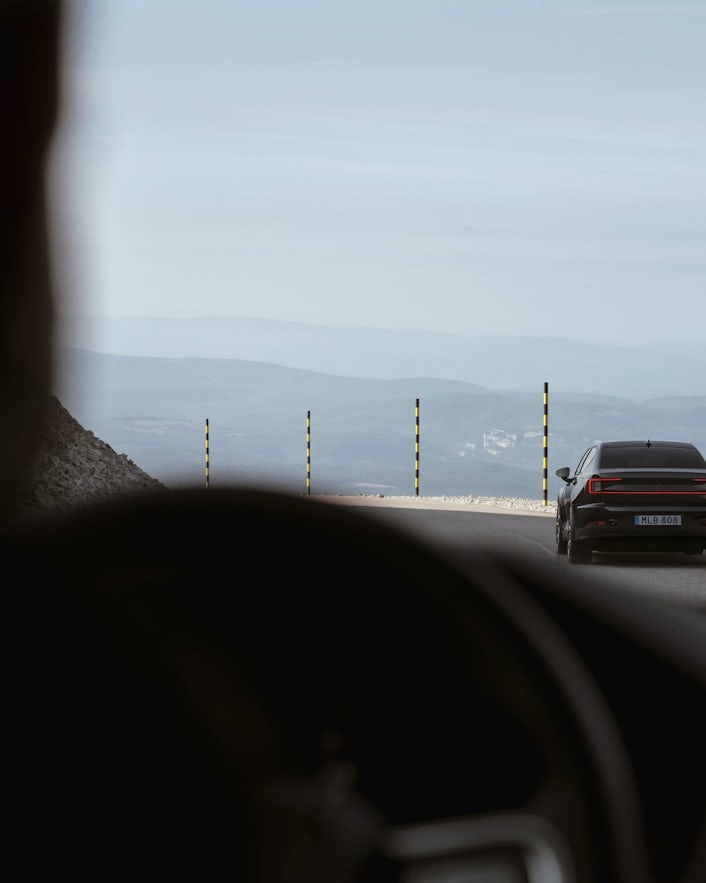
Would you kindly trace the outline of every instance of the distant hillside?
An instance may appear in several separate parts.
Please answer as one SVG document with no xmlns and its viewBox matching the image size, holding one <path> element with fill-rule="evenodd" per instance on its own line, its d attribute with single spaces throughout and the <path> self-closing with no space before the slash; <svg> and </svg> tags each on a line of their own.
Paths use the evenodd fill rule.
<svg viewBox="0 0 706 883">
<path fill-rule="evenodd" d="M 260 362 L 340 376 L 374 379 L 433 377 L 470 383 L 495 390 L 538 390 L 547 380 L 555 391 L 624 398 L 640 401 L 657 397 L 706 395 L 706 353 L 675 341 L 632 348 L 592 345 L 572 338 L 570 329 L 561 324 L 561 317 L 548 317 L 546 337 L 476 337 L 424 331 L 336 327 L 251 318 L 215 317 L 185 319 L 163 318 L 114 318 L 75 316 L 59 318 L 58 345 L 109 354 L 172 358 L 233 359 Z"/>
<path fill-rule="evenodd" d="M 75 349 L 61 349 L 57 394 L 73 415 L 113 447 L 168 486 L 205 480 L 205 420 L 209 419 L 209 469 L 211 483 L 238 481 L 276 485 L 300 492 L 306 488 L 307 417 L 310 413 L 310 472 L 313 493 L 378 493 L 403 495 L 415 493 L 415 402 L 420 399 L 420 487 L 422 495 L 481 495 L 540 499 L 543 493 L 543 386 L 532 392 L 500 391 L 461 381 L 422 377 L 391 380 L 341 376 L 237 359 L 151 358 L 106 355 Z M 666 438 L 690 440 L 706 451 L 706 395 L 661 398 L 640 402 L 614 396 L 556 392 L 549 385 L 549 494 L 553 500 L 560 482 L 553 474 L 559 466 L 574 465 L 587 444 L 598 438 Z"/>
</svg>

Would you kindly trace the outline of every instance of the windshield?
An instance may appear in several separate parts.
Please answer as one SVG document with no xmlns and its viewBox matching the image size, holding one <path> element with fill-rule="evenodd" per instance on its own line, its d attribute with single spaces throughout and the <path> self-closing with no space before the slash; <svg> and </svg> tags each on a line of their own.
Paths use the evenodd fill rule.
<svg viewBox="0 0 706 883">
<path fill-rule="evenodd" d="M 74 416 L 164 484 L 206 481 L 205 424 L 209 423 L 209 485 L 245 480 L 313 494 L 503 498 L 534 501 L 551 508 L 561 485 L 554 469 L 577 460 L 594 440 L 666 438 L 706 447 L 703 317 L 705 214 L 695 208 L 705 199 L 703 12 L 699 5 L 523 2 L 469 3 L 270 1 L 254 4 L 67 0 L 61 65 L 63 113 L 54 146 L 51 185 L 53 247 L 57 262 L 57 396 Z"/>
<path fill-rule="evenodd" d="M 202 482 L 209 487 L 242 482 L 320 496 L 479 499 L 552 511 L 562 485 L 555 468 L 578 459 L 597 440 L 668 438 L 706 450 L 706 363 L 702 343 L 705 219 L 693 209 L 705 179 L 700 83 L 706 73 L 698 33 L 704 17 L 694 6 L 554 3 L 436 4 L 319 2 L 207 5 L 67 0 L 60 60 L 61 107 L 48 180 L 57 308 L 54 393 L 74 418 L 165 486 Z M 664 467 L 686 468 L 697 461 L 684 453 L 664 458 Z"/>
</svg>

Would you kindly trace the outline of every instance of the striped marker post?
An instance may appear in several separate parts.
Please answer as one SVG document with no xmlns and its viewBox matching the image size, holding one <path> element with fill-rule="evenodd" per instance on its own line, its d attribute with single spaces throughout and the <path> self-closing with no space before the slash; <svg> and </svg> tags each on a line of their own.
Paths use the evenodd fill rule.
<svg viewBox="0 0 706 883">
<path fill-rule="evenodd" d="M 419 426 L 419 398 L 417 398 L 415 408 L 415 496 L 419 497 L 419 457 L 420 453 L 419 434 L 420 431 Z"/>
<path fill-rule="evenodd" d="M 306 481 L 307 495 L 310 495 L 311 491 L 311 424 L 310 409 L 307 413 L 306 451 Z"/>
<path fill-rule="evenodd" d="M 205 481 L 206 489 L 208 489 L 210 480 L 209 467 L 209 420 L 210 419 L 206 418 L 205 425 Z"/>
<path fill-rule="evenodd" d="M 543 445 L 543 505 L 546 506 L 548 502 L 548 485 L 547 481 L 548 473 L 548 383 L 544 381 L 543 412 L 543 424 L 544 428 Z"/>
</svg>

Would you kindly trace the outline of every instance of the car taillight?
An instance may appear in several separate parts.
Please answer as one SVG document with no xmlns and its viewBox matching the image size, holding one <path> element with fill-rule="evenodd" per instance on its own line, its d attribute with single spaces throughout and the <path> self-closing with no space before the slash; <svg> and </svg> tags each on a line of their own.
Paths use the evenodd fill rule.
<svg viewBox="0 0 706 883">
<path fill-rule="evenodd" d="M 592 478 L 587 481 L 587 492 L 590 494 L 599 494 L 616 490 L 618 490 L 610 485 L 622 481 L 622 478 Z"/>
</svg>

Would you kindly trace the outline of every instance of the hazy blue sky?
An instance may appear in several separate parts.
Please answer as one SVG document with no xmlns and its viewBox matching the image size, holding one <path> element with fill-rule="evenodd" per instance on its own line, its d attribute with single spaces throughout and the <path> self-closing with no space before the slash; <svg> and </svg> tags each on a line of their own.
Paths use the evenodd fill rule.
<svg viewBox="0 0 706 883">
<path fill-rule="evenodd" d="M 55 155 L 57 275 L 65 308 L 81 312 L 127 316 L 253 316 L 324 324 L 426 329 L 475 334 L 551 335 L 632 344 L 661 337 L 703 340 L 706 309 L 706 2 L 578 2 L 554 0 L 68 0 L 66 15 L 64 117 Z"/>
</svg>

